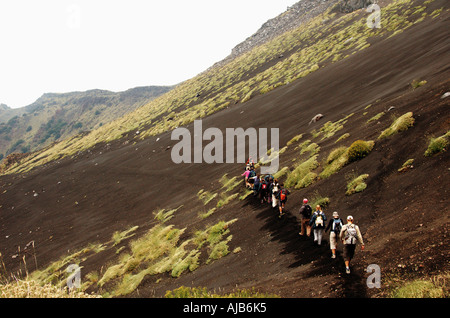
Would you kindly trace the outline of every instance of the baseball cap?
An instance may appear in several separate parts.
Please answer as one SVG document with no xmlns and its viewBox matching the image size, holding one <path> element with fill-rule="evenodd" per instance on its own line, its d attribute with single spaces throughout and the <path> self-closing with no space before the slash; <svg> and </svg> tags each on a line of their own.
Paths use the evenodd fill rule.
<svg viewBox="0 0 450 318">
<path fill-rule="evenodd" d="M 353 218 L 350 214 L 347 218 L 347 220 L 353 220 Z"/>
<path fill-rule="evenodd" d="M 308 199 L 305 198 L 303 201 L 304 204 L 308 203 Z"/>
<path fill-rule="evenodd" d="M 332 217 L 338 217 L 339 216 L 337 211 L 336 211 L 335 212 L 334 211 L 332 215 L 334 216 Z"/>
</svg>

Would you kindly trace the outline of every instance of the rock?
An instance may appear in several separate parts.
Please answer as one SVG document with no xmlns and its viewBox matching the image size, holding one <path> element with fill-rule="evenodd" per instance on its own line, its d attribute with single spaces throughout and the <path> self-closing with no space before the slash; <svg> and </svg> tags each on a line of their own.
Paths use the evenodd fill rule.
<svg viewBox="0 0 450 318">
<path fill-rule="evenodd" d="M 311 123 L 315 123 L 324 117 L 324 115 L 320 114 L 318 114 L 314 116 L 311 120 L 309 124 L 310 125 Z"/>
</svg>

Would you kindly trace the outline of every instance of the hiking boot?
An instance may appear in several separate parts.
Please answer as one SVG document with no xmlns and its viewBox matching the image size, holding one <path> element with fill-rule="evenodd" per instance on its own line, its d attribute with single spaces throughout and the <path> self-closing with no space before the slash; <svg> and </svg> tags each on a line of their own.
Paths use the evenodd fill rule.
<svg viewBox="0 0 450 318">
<path fill-rule="evenodd" d="M 346 274 L 350 274 L 350 268 L 348 267 L 346 267 Z"/>
<path fill-rule="evenodd" d="M 336 258 L 336 255 L 334 254 L 332 254 L 331 258 L 334 259 Z"/>
</svg>

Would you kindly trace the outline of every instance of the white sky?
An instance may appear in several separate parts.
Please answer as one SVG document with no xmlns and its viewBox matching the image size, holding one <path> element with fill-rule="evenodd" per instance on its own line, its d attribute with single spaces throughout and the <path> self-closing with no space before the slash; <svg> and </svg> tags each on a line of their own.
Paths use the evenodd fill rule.
<svg viewBox="0 0 450 318">
<path fill-rule="evenodd" d="M 230 54 L 232 48 L 257 31 L 263 23 L 283 12 L 297 0 L 124 0 L 0 0 L 0 102 L 14 108 L 21 107 L 31 104 L 44 93 L 57 93 L 95 89 L 122 91 L 138 86 L 161 85 L 173 85 L 193 77 Z"/>
</svg>

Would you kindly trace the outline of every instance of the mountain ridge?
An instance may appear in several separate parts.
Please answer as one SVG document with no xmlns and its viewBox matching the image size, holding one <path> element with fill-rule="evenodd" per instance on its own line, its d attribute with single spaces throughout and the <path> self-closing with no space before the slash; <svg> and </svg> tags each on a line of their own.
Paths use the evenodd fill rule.
<svg viewBox="0 0 450 318">
<path fill-rule="evenodd" d="M 85 91 L 78 91 L 63 93 L 45 93 L 31 104 L 20 108 L 13 109 L 7 106 L 0 109 L 0 155 L 6 156 L 14 152 L 25 152 L 36 151 L 61 138 L 68 138 L 80 132 L 94 129 L 100 125 L 106 124 L 136 109 L 155 98 L 171 90 L 174 86 L 141 86 L 118 92 L 99 89 L 93 89 Z"/>
<path fill-rule="evenodd" d="M 232 49 L 231 54 L 221 61 L 216 63 L 211 67 L 219 67 L 223 65 L 256 47 L 262 45 L 286 32 L 293 30 L 329 9 L 333 12 L 349 13 L 359 9 L 366 8 L 375 1 L 373 0 L 302 0 L 288 7 L 286 11 L 264 23 L 255 33 L 242 42 L 238 44 Z"/>
</svg>

